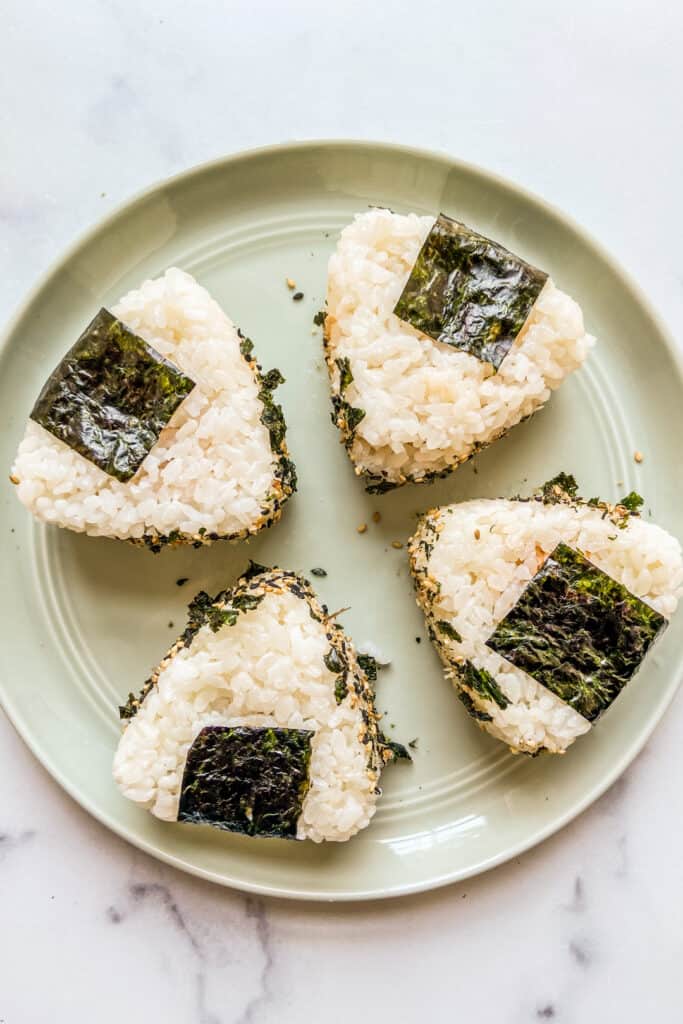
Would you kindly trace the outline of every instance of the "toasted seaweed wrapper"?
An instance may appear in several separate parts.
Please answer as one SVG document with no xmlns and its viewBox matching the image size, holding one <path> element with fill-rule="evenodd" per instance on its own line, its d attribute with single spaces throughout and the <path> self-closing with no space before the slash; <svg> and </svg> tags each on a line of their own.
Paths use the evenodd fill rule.
<svg viewBox="0 0 683 1024">
<path fill-rule="evenodd" d="M 394 311 L 400 319 L 433 339 L 468 353 L 498 369 L 523 327 L 547 279 L 547 275 L 493 241 L 445 215 L 440 213 L 425 241 Z"/>
<path fill-rule="evenodd" d="M 194 381 L 166 359 L 107 310 L 102 308 L 64 357 L 45 383 L 30 415 L 31 419 L 111 476 L 123 482 L 130 480 L 140 467 L 178 407 L 196 385 Z"/>
<path fill-rule="evenodd" d="M 219 592 L 214 598 L 201 591 L 189 605 L 187 626 L 137 695 L 131 693 L 119 712 L 123 720 L 132 720 L 158 682 L 162 670 L 184 649 L 189 648 L 200 629 L 207 627 L 214 632 L 234 626 L 240 617 L 254 612 L 269 593 L 289 593 L 306 602 L 310 616 L 324 627 L 329 646 L 323 660 L 326 666 L 336 677 L 334 693 L 338 704 L 346 700 L 359 709 L 362 723 L 358 738 L 365 752 L 368 773 L 374 778 L 378 794 L 381 770 L 391 761 L 411 757 L 404 746 L 385 737 L 379 726 L 381 715 L 376 711 L 373 684 L 378 671 L 374 659 L 356 653 L 353 644 L 336 621 L 319 602 L 309 582 L 299 574 L 251 563 L 233 588 Z M 230 734 L 204 736 L 189 753 L 182 789 L 180 820 L 206 822 L 231 831 L 242 831 L 249 835 L 296 836 L 291 816 L 296 805 L 293 782 L 291 787 L 282 778 L 277 815 L 268 820 L 266 790 L 237 788 L 235 793 L 227 793 L 226 788 L 242 769 L 250 778 L 259 774 L 247 767 L 250 741 L 256 763 L 268 752 L 263 746 L 267 738 L 256 736 L 257 732 L 274 733 L 273 760 L 276 778 L 289 757 L 302 804 L 306 791 L 303 775 L 304 762 L 307 767 L 304 738 L 284 735 L 309 731 L 280 729 L 268 726 L 262 730 L 225 727 Z M 215 798 L 209 792 L 213 771 L 217 788 Z M 241 733 L 253 733 L 251 740 Z"/>
<path fill-rule="evenodd" d="M 238 727 L 208 726 L 201 730 L 188 752 L 182 783 L 178 817 L 178 821 L 213 825 L 224 830 L 262 837 L 296 838 L 298 820 L 310 782 L 309 773 L 313 731 L 272 727 Z"/>
<path fill-rule="evenodd" d="M 165 547 L 174 547 L 190 543 L 197 548 L 222 540 L 234 541 L 243 540 L 254 534 L 275 524 L 280 519 L 284 505 L 297 489 L 297 477 L 295 465 L 291 459 L 286 441 L 286 425 L 282 408 L 274 399 L 274 390 L 286 380 L 277 367 L 265 373 L 255 357 L 253 340 L 243 335 L 238 327 L 241 354 L 254 374 L 259 385 L 258 399 L 262 405 L 261 421 L 268 430 L 271 449 L 275 457 L 275 467 L 271 488 L 262 507 L 260 520 L 251 527 L 228 536 L 224 536 L 202 530 L 191 536 L 175 531 L 167 535 L 149 533 L 139 540 L 131 541 L 136 545 L 145 547 L 157 554 Z"/>
<path fill-rule="evenodd" d="M 560 544 L 545 562 L 531 582 L 535 588 L 517 604 L 498 626 L 486 644 L 535 678 L 591 722 L 607 708 L 636 671 L 651 646 L 669 621 L 568 545 Z M 429 563 L 441 529 L 441 510 L 435 507 L 421 516 L 419 529 L 408 545 L 414 586 L 427 620 L 429 635 L 440 655 L 468 714 L 483 727 L 493 719 L 482 702 L 491 700 L 503 709 L 510 703 L 490 673 L 455 655 L 450 643 L 460 641 L 456 628 L 432 615 L 429 610 L 438 597 L 439 584 L 429 573 Z M 596 508 L 620 530 L 626 527 L 631 516 L 638 516 L 644 499 L 633 491 L 614 505 L 597 497 L 583 498 L 574 475 L 561 472 L 537 489 L 531 497 L 518 496 L 510 500 Z M 547 608 L 548 633 L 544 633 L 544 612 Z M 559 600 L 565 587 L 566 605 Z M 544 583 L 550 590 L 549 598 L 543 591 Z M 609 646 L 601 651 L 601 643 Z"/>
<path fill-rule="evenodd" d="M 611 704 L 638 669 L 649 648 L 668 623 L 664 617 L 591 562 L 578 551 L 561 542 L 542 565 L 486 643 L 493 650 L 533 677 L 589 721 L 594 721 Z"/>
</svg>

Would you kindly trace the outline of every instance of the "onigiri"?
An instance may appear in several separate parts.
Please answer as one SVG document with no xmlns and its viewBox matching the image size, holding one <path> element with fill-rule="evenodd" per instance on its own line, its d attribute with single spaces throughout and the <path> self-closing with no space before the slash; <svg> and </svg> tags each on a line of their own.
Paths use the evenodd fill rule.
<svg viewBox="0 0 683 1024">
<path fill-rule="evenodd" d="M 595 340 L 585 331 L 581 308 L 545 274 L 491 240 L 444 215 L 438 217 L 396 214 L 386 209 L 370 209 L 344 228 L 330 261 L 324 322 L 325 352 L 332 390 L 333 417 L 357 474 L 363 477 L 370 492 L 381 492 L 408 482 L 424 482 L 448 473 L 543 406 L 570 373 L 581 366 Z"/>
<path fill-rule="evenodd" d="M 132 694 L 120 711 L 125 726 L 114 758 L 113 777 L 124 795 L 162 820 L 206 824 L 252 836 L 345 841 L 370 823 L 380 792 L 380 776 L 384 765 L 396 757 L 408 757 L 405 747 L 387 740 L 380 730 L 372 685 L 377 669 L 372 657 L 358 654 L 336 619 L 318 601 L 309 583 L 295 573 L 253 565 L 232 589 L 212 598 L 202 593 L 191 603 L 187 628 L 155 670 L 138 697 Z"/>
<path fill-rule="evenodd" d="M 409 547 L 418 603 L 426 615 L 429 633 L 464 706 L 479 726 L 517 752 L 536 754 L 544 750 L 561 754 L 606 711 L 640 667 L 675 611 L 683 584 L 683 564 L 680 543 L 662 528 L 639 517 L 640 498 L 632 493 L 616 505 L 579 498 L 574 478 L 562 473 L 530 500 L 477 499 L 430 510 L 423 517 Z"/>
<path fill-rule="evenodd" d="M 173 268 L 125 295 L 111 310 L 102 309 L 55 369 L 37 399 L 16 456 L 10 477 L 23 504 L 41 521 L 91 535 L 124 539 L 158 550 L 164 545 L 205 544 L 217 539 L 242 539 L 277 521 L 297 482 L 285 439 L 286 428 L 281 407 L 273 401 L 273 390 L 284 380 L 277 369 L 263 375 L 252 346 L 204 288 L 187 273 Z"/>
</svg>

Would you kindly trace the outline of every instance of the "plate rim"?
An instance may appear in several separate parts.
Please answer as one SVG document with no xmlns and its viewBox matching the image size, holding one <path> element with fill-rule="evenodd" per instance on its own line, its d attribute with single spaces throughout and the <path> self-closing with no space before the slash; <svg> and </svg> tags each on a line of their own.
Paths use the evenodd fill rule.
<svg viewBox="0 0 683 1024">
<path fill-rule="evenodd" d="M 240 162 L 315 148 L 326 149 L 383 150 L 415 159 L 441 163 L 517 194 L 568 228 L 607 265 L 622 286 L 629 291 L 657 330 L 678 373 L 679 380 L 683 383 L 683 355 L 671 331 L 641 286 L 601 242 L 563 210 L 510 178 L 442 150 L 379 140 L 340 138 L 313 139 L 279 142 L 237 151 L 194 164 L 175 174 L 160 178 L 117 203 L 107 214 L 79 233 L 49 264 L 26 293 L 0 332 L 0 359 L 20 324 L 38 297 L 78 252 L 118 220 L 161 190 L 188 182 L 191 178 Z M 156 846 L 118 822 L 77 789 L 33 738 L 28 723 L 0 686 L 0 704 L 15 732 L 52 779 L 85 811 L 120 838 L 158 860 L 207 881 L 247 893 L 274 898 L 311 902 L 344 903 L 389 899 L 428 891 L 456 883 L 483 873 L 525 853 L 558 832 L 581 814 L 613 785 L 643 749 L 670 706 L 680 687 L 683 658 L 681 651 L 676 662 L 678 678 L 667 695 L 656 718 L 641 732 L 615 762 L 611 770 L 580 799 L 555 819 L 499 853 L 470 865 L 415 882 L 403 882 L 377 889 L 332 891 L 323 889 L 282 888 L 218 873 Z"/>
</svg>

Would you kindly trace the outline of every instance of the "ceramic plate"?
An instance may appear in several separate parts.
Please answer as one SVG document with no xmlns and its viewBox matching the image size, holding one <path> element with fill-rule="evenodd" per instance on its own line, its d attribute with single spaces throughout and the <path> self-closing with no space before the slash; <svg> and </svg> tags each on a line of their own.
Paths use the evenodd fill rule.
<svg viewBox="0 0 683 1024">
<path fill-rule="evenodd" d="M 539 842 L 578 814 L 624 770 L 664 714 L 678 683 L 683 616 L 676 619 L 642 671 L 597 726 L 563 757 L 517 758 L 474 726 L 444 679 L 414 601 L 405 554 L 390 543 L 408 539 L 419 511 L 441 502 L 525 493 L 561 470 L 575 472 L 583 492 L 614 500 L 633 488 L 646 496 L 646 509 L 666 528 L 682 536 L 683 478 L 673 471 L 683 430 L 681 370 L 673 345 L 636 288 L 588 237 L 556 210 L 499 178 L 449 158 L 404 148 L 358 143 L 310 143 L 266 149 L 212 163 L 160 184 L 115 213 L 73 248 L 32 295 L 5 338 L 0 374 L 2 466 L 9 467 L 34 398 L 45 378 L 97 309 L 171 264 L 183 267 L 203 283 L 251 338 L 266 367 L 278 365 L 288 380 L 280 391 L 301 486 L 279 525 L 247 544 L 153 554 L 124 544 L 35 525 L 5 484 L 2 495 L 1 693 L 8 715 L 35 754 L 72 797 L 119 835 L 170 864 L 224 884 L 268 894 L 328 900 L 385 897 L 441 885 L 490 868 Z M 144 680 L 183 622 L 185 604 L 197 590 L 217 591 L 231 584 L 249 559 L 303 571 L 323 565 L 329 576 L 314 582 L 330 608 L 351 605 L 342 622 L 357 642 L 372 641 L 392 658 L 378 685 L 378 701 L 389 736 L 418 743 L 413 764 L 392 765 L 384 774 L 384 793 L 371 827 L 345 845 L 252 840 L 201 827 L 163 824 L 121 797 L 111 780 L 111 760 L 119 732 L 117 704 Z M 599 346 L 542 411 L 446 480 L 370 498 L 355 477 L 331 421 L 320 334 L 311 321 L 324 300 L 326 265 L 341 226 L 370 203 L 432 215 L 441 210 L 491 236 L 551 273 L 557 284 L 579 300 Z M 292 277 L 305 298 L 293 303 L 285 278 Z M 632 459 L 635 448 L 646 454 L 641 466 Z M 355 529 L 362 521 L 372 525 L 362 536 Z"/>
</svg>

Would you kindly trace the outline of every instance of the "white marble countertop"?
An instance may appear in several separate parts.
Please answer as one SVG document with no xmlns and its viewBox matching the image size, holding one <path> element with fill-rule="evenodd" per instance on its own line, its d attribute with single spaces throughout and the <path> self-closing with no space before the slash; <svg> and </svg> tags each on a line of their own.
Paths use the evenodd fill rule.
<svg viewBox="0 0 683 1024">
<path fill-rule="evenodd" d="M 674 330 L 683 318 L 683 267 L 680 261 L 683 161 L 680 127 L 682 7 L 671 0 L 652 5 L 632 0 L 468 4 L 294 0 L 162 2 L 6 0 L 0 37 L 0 262 L 0 314 L 4 320 L 63 247 L 120 201 L 156 179 L 227 152 L 280 140 L 335 136 L 384 139 L 446 150 L 517 180 L 569 212 L 607 246 L 643 285 Z M 163 1022 L 170 1024 L 288 1024 L 299 1020 L 329 1024 L 379 1015 L 398 1024 L 423 1020 L 497 1023 L 680 1020 L 683 1002 L 676 978 L 683 947 L 679 907 L 683 893 L 680 777 L 683 773 L 683 703 L 679 697 L 643 754 L 608 794 L 571 826 L 526 856 L 475 880 L 422 896 L 379 904 L 334 907 L 263 901 L 214 887 L 161 865 L 114 837 L 77 807 L 34 761 L 5 720 L 0 718 L 0 884 L 3 938 L 0 977 L 0 1024 Z"/>
</svg>

